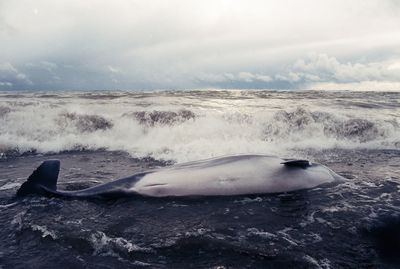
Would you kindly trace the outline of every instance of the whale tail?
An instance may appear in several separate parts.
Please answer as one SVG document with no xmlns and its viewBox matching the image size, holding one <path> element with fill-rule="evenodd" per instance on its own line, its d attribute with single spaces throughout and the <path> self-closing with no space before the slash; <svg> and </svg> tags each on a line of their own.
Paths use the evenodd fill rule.
<svg viewBox="0 0 400 269">
<path fill-rule="evenodd" d="M 30 175 L 26 182 L 24 182 L 18 190 L 16 195 L 20 197 L 25 196 L 31 194 L 39 194 L 43 195 L 51 192 L 55 192 L 57 188 L 57 181 L 59 173 L 60 167 L 60 160 L 46 160 Z"/>
</svg>

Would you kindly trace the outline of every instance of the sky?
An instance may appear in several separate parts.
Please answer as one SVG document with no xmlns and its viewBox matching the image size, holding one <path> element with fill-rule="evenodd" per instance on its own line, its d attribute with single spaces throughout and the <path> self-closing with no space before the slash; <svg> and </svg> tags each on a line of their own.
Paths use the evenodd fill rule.
<svg viewBox="0 0 400 269">
<path fill-rule="evenodd" d="M 396 0 L 273 0 L 141 0 L 96 0 L 0 0 L 0 91 L 23 90 L 108 90 L 199 89 L 219 88 L 226 89 L 307 89 L 330 90 L 400 90 L 400 1 Z"/>
</svg>

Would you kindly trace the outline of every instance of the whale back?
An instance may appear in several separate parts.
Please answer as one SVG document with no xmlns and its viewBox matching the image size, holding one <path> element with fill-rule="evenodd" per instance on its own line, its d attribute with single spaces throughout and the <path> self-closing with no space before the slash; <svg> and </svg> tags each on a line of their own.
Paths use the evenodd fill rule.
<svg viewBox="0 0 400 269">
<path fill-rule="evenodd" d="M 322 165 L 314 163 L 312 164 L 306 160 L 284 160 L 280 158 L 272 156 L 256 155 L 238 155 L 192 162 L 176 165 L 145 176 L 133 186 L 132 190 L 143 195 L 160 197 L 169 196 L 219 196 L 286 192 L 312 188 L 322 184 L 336 181 L 341 177 L 328 168 Z"/>
</svg>

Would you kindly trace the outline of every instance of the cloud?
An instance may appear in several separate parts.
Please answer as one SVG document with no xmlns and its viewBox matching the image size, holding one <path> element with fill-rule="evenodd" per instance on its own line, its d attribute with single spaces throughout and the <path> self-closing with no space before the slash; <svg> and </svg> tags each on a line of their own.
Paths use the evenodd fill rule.
<svg viewBox="0 0 400 269">
<path fill-rule="evenodd" d="M 32 84 L 32 83 L 28 77 L 28 76 L 23 73 L 19 72 L 14 66 L 7 62 L 2 62 L 4 63 L 0 63 L 0 89 L 4 89 L 7 90 L 11 89 L 15 87 L 19 87 L 23 88 L 27 86 Z"/>
<path fill-rule="evenodd" d="M 198 77 L 199 80 L 210 83 L 215 86 L 228 85 L 232 87 L 237 86 L 244 88 L 282 88 L 291 89 L 312 87 L 322 89 L 324 88 L 333 89 L 336 84 L 337 89 L 350 89 L 355 88 L 360 89 L 364 88 L 370 90 L 376 87 L 376 89 L 399 89 L 400 81 L 400 61 L 392 61 L 361 63 L 341 62 L 334 57 L 326 54 L 312 54 L 306 58 L 302 58 L 297 60 L 292 64 L 281 70 L 276 73 L 263 73 L 239 72 L 235 74 L 230 73 L 218 74 L 203 74 Z"/>
<path fill-rule="evenodd" d="M 108 65 L 107 67 L 110 72 L 115 74 L 122 73 L 123 73 L 119 68 L 111 66 L 112 65 Z"/>
<path fill-rule="evenodd" d="M 316 83 L 310 84 L 303 89 L 312 90 L 335 91 L 344 91 L 348 90 L 357 91 L 400 91 L 400 82 L 395 82 L 373 81 L 365 81 L 361 82 L 341 83 L 328 82 Z"/>
<path fill-rule="evenodd" d="M 201 74 L 197 76 L 197 80 L 212 83 L 236 82 L 244 82 L 248 83 L 259 82 L 269 82 L 273 79 L 269 76 L 264 74 L 245 72 L 242 71 L 235 74 L 231 73 L 226 73 L 218 75 L 212 74 Z"/>
<path fill-rule="evenodd" d="M 394 70 L 398 72 L 400 71 L 400 61 L 396 62 L 395 62 L 389 65 L 387 69 L 390 70 Z"/>
<path fill-rule="evenodd" d="M 37 63 L 32 63 L 30 62 L 25 64 L 26 67 L 32 69 L 39 69 L 44 70 L 51 73 L 52 72 L 54 72 L 57 68 L 58 67 L 56 63 L 45 61 L 41 61 Z"/>
<path fill-rule="evenodd" d="M 0 1 L 0 59 L 11 65 L 21 74 L 25 74 L 26 80 L 19 80 L 9 72 L 6 80 L 3 76 L 1 89 L 103 89 L 204 88 L 208 87 L 231 88 L 300 88 L 312 83 L 332 82 L 337 83 L 349 83 L 367 81 L 398 81 L 395 63 L 400 57 L 400 7 L 397 0 L 328 0 L 324 1 L 304 0 L 283 0 L 278 2 L 271 0 L 206 0 L 202 1 L 188 0 L 147 0 L 86 1 L 21 0 L 17 1 Z"/>
<path fill-rule="evenodd" d="M 286 80 L 293 83 L 306 82 L 326 82 L 347 83 L 371 81 L 400 82 L 400 73 L 397 69 L 398 63 L 386 62 L 356 63 L 347 62 L 343 63 L 339 62 L 335 57 L 325 54 L 311 55 L 308 59 L 299 59 L 285 72 L 289 75 L 284 74 L 275 76 L 277 79 Z"/>
</svg>

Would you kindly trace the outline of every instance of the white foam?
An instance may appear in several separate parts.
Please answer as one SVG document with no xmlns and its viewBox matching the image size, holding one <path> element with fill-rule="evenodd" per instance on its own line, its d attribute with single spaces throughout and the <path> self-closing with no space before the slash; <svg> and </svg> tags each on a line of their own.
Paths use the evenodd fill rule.
<svg viewBox="0 0 400 269">
<path fill-rule="evenodd" d="M 42 226 L 33 224 L 32 226 L 31 224 L 31 229 L 34 231 L 39 231 L 42 235 L 43 238 L 48 236 L 52 238 L 54 240 L 58 238 L 55 232 L 50 230 L 45 226 Z"/>
<path fill-rule="evenodd" d="M 90 241 L 92 244 L 94 248 L 94 254 L 98 254 L 102 252 L 106 252 L 114 249 L 129 253 L 132 252 L 138 252 L 136 251 L 144 252 L 148 252 L 152 251 L 148 248 L 145 248 L 137 246 L 137 245 L 132 243 L 125 239 L 120 237 L 112 238 L 114 237 L 108 237 L 104 232 L 98 231 L 97 232 L 91 235 Z"/>
<path fill-rule="evenodd" d="M 248 228 L 247 230 L 249 235 L 256 235 L 266 239 L 274 239 L 278 237 L 275 234 L 264 231 L 261 231 L 256 228 Z"/>
<path fill-rule="evenodd" d="M 119 99 L 98 99 L 82 98 L 81 94 L 60 94 L 61 98 L 40 98 L 38 94 L 28 94 L 17 97 L 0 97 L 3 107 L 7 108 L 13 106 L 0 119 L 0 153 L 17 150 L 21 153 L 32 150 L 43 153 L 80 149 L 97 149 L 120 150 L 125 151 L 136 157 L 150 156 L 159 159 L 175 160 L 179 162 L 230 154 L 253 153 L 286 156 L 300 149 L 360 148 L 381 149 L 392 149 L 400 147 L 400 108 L 384 109 L 380 110 L 363 108 L 347 110 L 337 105 L 305 99 L 297 100 L 288 98 L 284 99 L 272 96 L 271 99 L 259 98 L 240 99 L 208 98 L 201 96 L 175 96 L 164 93 L 140 98 L 132 94 L 121 94 Z M 129 113 L 141 111 L 172 111 L 177 112 L 183 109 L 189 110 L 195 114 L 195 118 L 164 124 L 145 125 L 133 117 L 128 117 Z"/>
<path fill-rule="evenodd" d="M 22 184 L 20 183 L 8 183 L 4 185 L 3 184 L 0 188 L 0 192 L 1 191 L 12 189 L 20 186 Z"/>
</svg>

